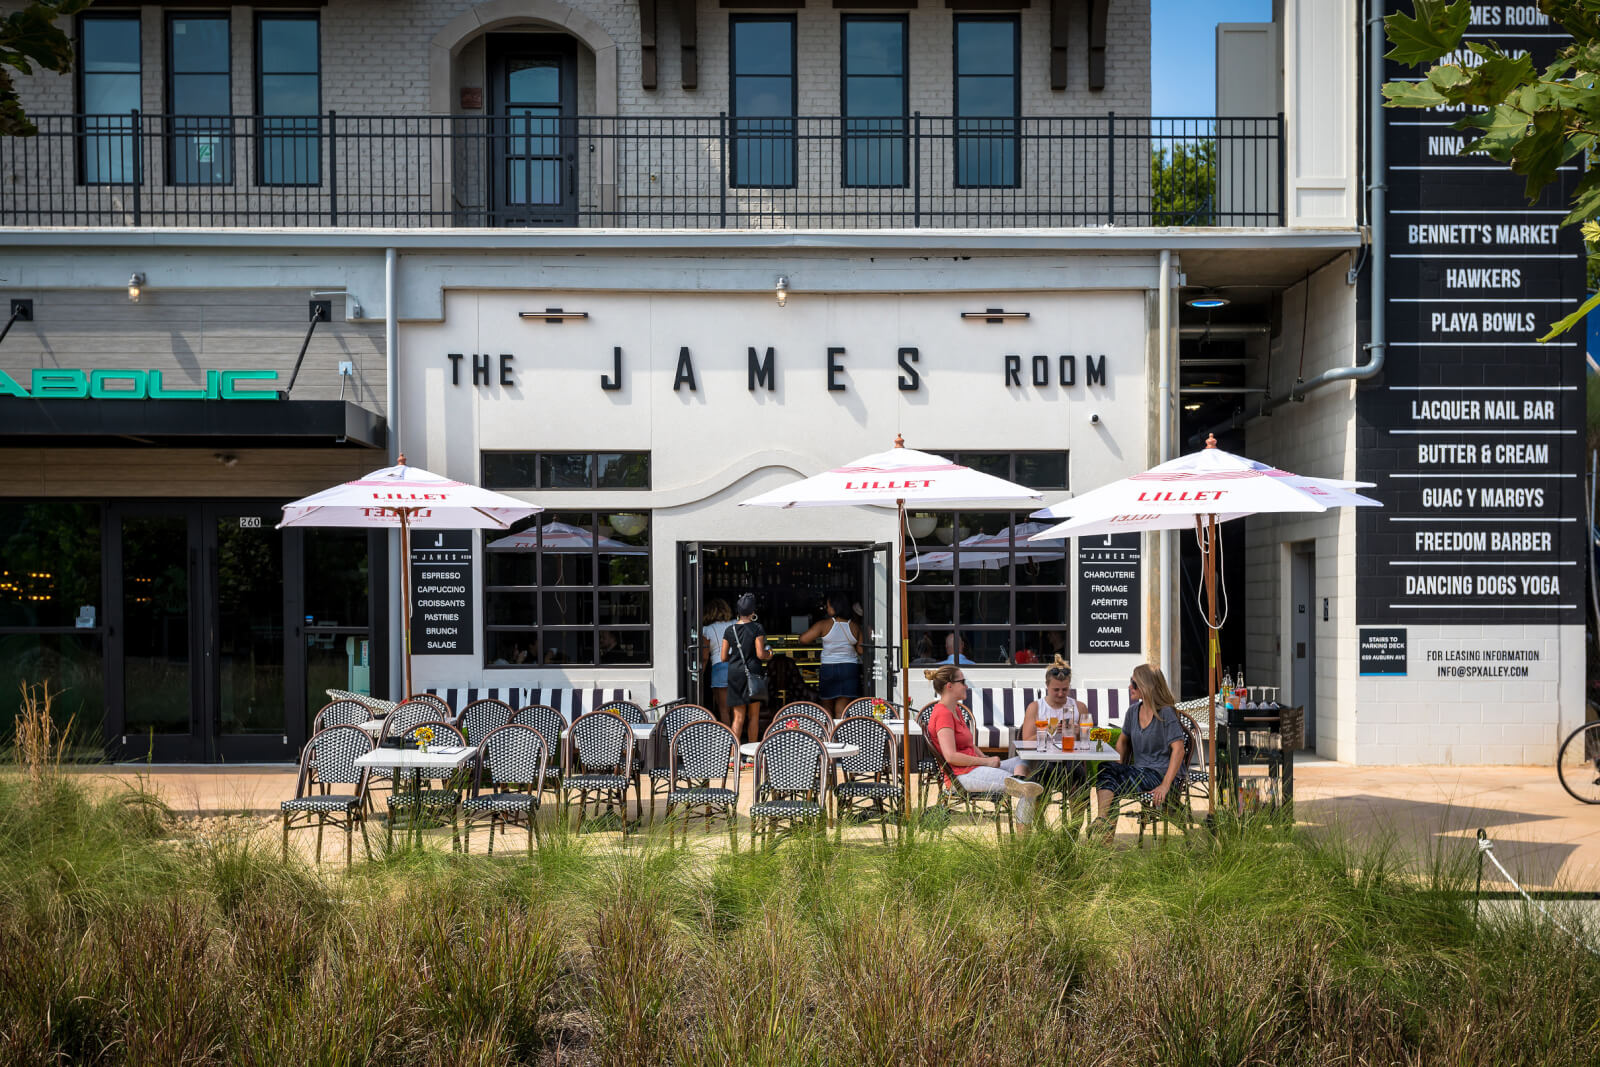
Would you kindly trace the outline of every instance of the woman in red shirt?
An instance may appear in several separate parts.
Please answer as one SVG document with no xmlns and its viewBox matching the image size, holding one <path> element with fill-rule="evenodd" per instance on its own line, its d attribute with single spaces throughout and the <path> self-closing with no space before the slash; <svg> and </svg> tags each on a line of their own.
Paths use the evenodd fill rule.
<svg viewBox="0 0 1600 1067">
<path fill-rule="evenodd" d="M 1024 763 L 1020 757 L 1004 760 L 997 756 L 985 756 L 978 750 L 958 708 L 970 691 L 962 665 L 950 664 L 924 672 L 939 699 L 928 719 L 927 733 L 968 793 L 992 793 L 1005 792 L 1017 798 L 1016 813 L 1017 822 L 1025 827 L 1030 824 L 1033 802 L 1042 794 L 1043 786 L 1014 776 Z"/>
</svg>

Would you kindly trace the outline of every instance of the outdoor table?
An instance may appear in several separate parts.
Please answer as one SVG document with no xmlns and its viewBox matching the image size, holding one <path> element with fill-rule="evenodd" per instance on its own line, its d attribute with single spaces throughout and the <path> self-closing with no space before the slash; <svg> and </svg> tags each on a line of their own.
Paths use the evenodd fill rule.
<svg viewBox="0 0 1600 1067">
<path fill-rule="evenodd" d="M 380 736 L 384 726 L 385 719 L 374 718 L 360 723 L 352 724 L 370 736 L 376 738 Z"/>
<path fill-rule="evenodd" d="M 1117 760 L 1121 757 L 1115 745 L 1092 741 L 1078 744 L 1070 751 L 1064 751 L 1056 741 L 1048 741 L 1043 751 L 1033 749 L 1034 742 L 1013 738 L 1010 747 L 1010 755 L 1019 758 L 1030 764 L 1056 763 L 1061 764 L 1088 764 Z M 1063 806 L 1063 826 L 1075 824 L 1076 819 L 1069 820 L 1071 804 L 1070 799 L 1064 794 L 1062 798 Z M 1039 809 L 1042 817 L 1048 799 L 1042 797 Z M 1084 806 L 1087 810 L 1087 797 Z"/>
<path fill-rule="evenodd" d="M 861 749 L 855 745 L 841 743 L 825 742 L 824 748 L 830 760 L 836 760 L 858 755 Z M 747 743 L 740 746 L 740 751 L 743 756 L 754 757 L 759 747 L 759 743 Z"/>
<path fill-rule="evenodd" d="M 473 758 L 478 750 L 476 746 L 431 746 L 427 752 L 416 749 L 377 748 L 356 758 L 355 765 L 376 770 L 391 770 L 397 778 L 402 771 L 408 772 L 412 812 L 412 828 L 420 835 L 421 810 L 419 801 L 421 773 L 426 770 L 449 770 L 459 767 Z"/>
</svg>

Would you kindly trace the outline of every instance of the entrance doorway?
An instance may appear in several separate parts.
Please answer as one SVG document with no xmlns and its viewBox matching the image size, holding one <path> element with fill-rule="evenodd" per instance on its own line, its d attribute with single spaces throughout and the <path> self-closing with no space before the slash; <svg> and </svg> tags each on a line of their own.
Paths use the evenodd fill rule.
<svg viewBox="0 0 1600 1067">
<path fill-rule="evenodd" d="M 374 609 L 369 560 L 382 560 L 380 538 L 362 531 L 275 530 L 282 509 L 278 502 L 133 502 L 108 505 L 103 539 L 107 573 L 106 724 L 110 757 L 177 761 L 274 761 L 295 759 L 307 735 L 311 715 L 326 702 L 324 688 L 357 688 L 364 678 L 346 664 L 354 656 L 370 669 L 374 650 L 369 620 L 384 617 Z"/>
<path fill-rule="evenodd" d="M 816 699 L 821 643 L 802 646 L 797 638 L 813 623 L 826 616 L 824 605 L 829 594 L 843 593 L 857 608 L 863 643 L 860 695 L 893 698 L 895 637 L 892 545 L 886 544 L 776 544 L 754 543 L 728 544 L 679 543 L 679 585 L 684 610 L 680 625 L 682 655 L 679 675 L 680 691 L 704 706 L 713 707 L 705 657 L 719 655 L 720 649 L 709 649 L 701 629 L 707 606 L 720 599 L 731 608 L 744 591 L 756 594 L 758 615 L 775 656 L 768 669 L 773 694 L 764 712 L 796 699 Z"/>
<path fill-rule="evenodd" d="M 1290 633 L 1291 693 L 1286 705 L 1301 705 L 1304 710 L 1302 746 L 1314 750 L 1316 746 L 1316 637 L 1317 613 L 1320 609 L 1315 593 L 1316 559 L 1314 543 L 1309 542 L 1291 546 L 1291 608 Z"/>
<path fill-rule="evenodd" d="M 490 89 L 489 110 L 491 223 L 500 226 L 575 226 L 577 219 L 576 52 L 574 38 L 547 34 L 502 34 L 487 38 Z"/>
</svg>

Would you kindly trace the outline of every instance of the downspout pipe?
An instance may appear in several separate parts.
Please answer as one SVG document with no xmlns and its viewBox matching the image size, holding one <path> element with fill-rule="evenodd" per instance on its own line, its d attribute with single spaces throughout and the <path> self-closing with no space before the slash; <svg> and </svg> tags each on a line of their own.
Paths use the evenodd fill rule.
<svg viewBox="0 0 1600 1067">
<path fill-rule="evenodd" d="M 385 249 L 384 263 L 386 391 L 387 432 L 386 437 L 388 465 L 395 465 L 401 452 L 400 439 L 397 308 L 396 284 L 398 253 L 394 246 Z M 395 564 L 400 562 L 401 540 L 398 530 L 388 533 L 388 551 L 391 565 L 386 568 L 387 573 L 389 632 L 387 636 L 389 649 L 389 693 L 403 698 L 410 695 L 404 692 L 404 628 L 406 621 L 401 618 L 403 611 L 399 606 L 405 603 L 399 570 Z"/>
<path fill-rule="evenodd" d="M 1175 357 L 1172 342 L 1172 258 L 1170 248 L 1160 252 L 1157 294 L 1158 312 L 1159 413 L 1158 428 L 1159 462 L 1165 462 L 1172 457 L 1174 412 L 1172 381 L 1172 367 Z M 1173 627 L 1174 601 L 1179 588 L 1175 575 L 1175 535 L 1173 531 L 1159 532 L 1161 584 L 1160 607 L 1160 644 L 1163 672 L 1168 679 L 1176 679 L 1177 659 Z"/>
</svg>

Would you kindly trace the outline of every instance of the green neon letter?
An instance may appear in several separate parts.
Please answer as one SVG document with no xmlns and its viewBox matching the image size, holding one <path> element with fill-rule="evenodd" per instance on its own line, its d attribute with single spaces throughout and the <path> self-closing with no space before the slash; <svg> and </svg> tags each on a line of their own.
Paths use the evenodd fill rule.
<svg viewBox="0 0 1600 1067">
<path fill-rule="evenodd" d="M 151 399 L 203 399 L 207 396 L 205 388 L 166 388 L 163 379 L 164 371 L 152 369 L 149 373 L 149 384 L 148 393 Z"/>
<path fill-rule="evenodd" d="M 142 370 L 93 370 L 89 378 L 89 397 L 99 399 L 143 399 L 146 395 L 147 372 Z M 113 382 L 128 382 L 130 387 L 124 388 L 112 388 L 109 383 Z"/>
<path fill-rule="evenodd" d="M 242 388 L 234 383 L 250 381 L 262 381 L 276 383 L 277 373 L 273 371 L 221 371 L 218 393 L 221 399 L 240 399 L 255 400 L 276 399 L 276 388 Z"/>
<path fill-rule="evenodd" d="M 31 377 L 31 394 L 37 398 L 84 398 L 88 392 L 88 376 L 83 370 L 73 369 L 48 369 L 34 368 Z"/>
<path fill-rule="evenodd" d="M 25 398 L 30 394 L 20 386 L 5 371 L 0 371 L 0 395 L 11 396 Z"/>
</svg>

